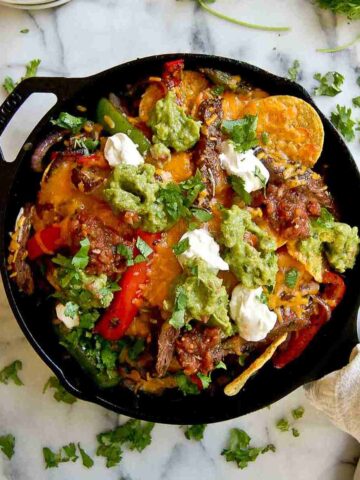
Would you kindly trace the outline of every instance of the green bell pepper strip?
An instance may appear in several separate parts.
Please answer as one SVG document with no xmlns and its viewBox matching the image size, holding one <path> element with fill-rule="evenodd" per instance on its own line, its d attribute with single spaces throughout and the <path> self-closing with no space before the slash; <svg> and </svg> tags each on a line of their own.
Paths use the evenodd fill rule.
<svg viewBox="0 0 360 480">
<path fill-rule="evenodd" d="M 113 135 L 117 133 L 122 133 L 127 134 L 130 138 L 138 147 L 139 152 L 143 155 L 148 151 L 151 145 L 150 141 L 147 138 L 140 130 L 132 125 L 126 117 L 125 115 L 118 111 L 110 101 L 105 98 L 101 98 L 97 106 L 97 113 L 96 111 L 97 122 L 101 124 L 107 132 Z M 105 121 L 107 116 L 110 120 L 110 122 Z M 110 126 L 112 120 L 114 127 Z"/>
<path fill-rule="evenodd" d="M 120 381 L 120 376 L 118 375 L 110 377 L 105 373 L 99 371 L 94 361 L 86 355 L 86 353 L 82 350 L 80 346 L 74 345 L 67 341 L 66 336 L 61 333 L 61 329 L 57 328 L 57 332 L 59 336 L 61 345 L 65 347 L 71 356 L 78 362 L 81 367 L 93 380 L 99 387 L 104 389 L 113 387 L 117 385 Z"/>
</svg>

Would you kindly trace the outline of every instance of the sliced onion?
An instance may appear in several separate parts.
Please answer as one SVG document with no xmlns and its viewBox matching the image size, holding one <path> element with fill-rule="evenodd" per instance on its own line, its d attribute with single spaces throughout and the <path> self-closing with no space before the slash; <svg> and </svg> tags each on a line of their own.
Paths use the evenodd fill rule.
<svg viewBox="0 0 360 480">
<path fill-rule="evenodd" d="M 34 171 L 38 173 L 43 171 L 43 160 L 45 156 L 51 147 L 63 140 L 65 136 L 68 132 L 66 129 L 62 131 L 57 131 L 51 133 L 40 142 L 35 149 L 31 158 L 31 167 Z"/>
<path fill-rule="evenodd" d="M 330 319 L 331 315 L 332 312 L 330 307 L 322 298 L 317 295 L 312 295 L 314 296 L 311 296 L 314 302 L 318 303 L 320 306 L 324 308 L 326 315 L 326 322 Z"/>
</svg>

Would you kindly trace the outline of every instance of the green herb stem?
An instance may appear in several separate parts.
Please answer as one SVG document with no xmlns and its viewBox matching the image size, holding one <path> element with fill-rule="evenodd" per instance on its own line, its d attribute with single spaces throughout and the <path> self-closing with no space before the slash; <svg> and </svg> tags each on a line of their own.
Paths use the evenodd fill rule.
<svg viewBox="0 0 360 480">
<path fill-rule="evenodd" d="M 359 34 L 351 41 L 347 43 L 337 47 L 331 48 L 322 49 L 318 49 L 316 50 L 317 52 L 326 53 L 334 53 L 342 51 L 350 47 L 360 40 L 360 34 Z"/>
<path fill-rule="evenodd" d="M 273 27 L 250 23 L 248 22 L 242 21 L 226 15 L 218 11 L 213 9 L 206 4 L 203 0 L 197 0 L 199 5 L 205 10 L 209 13 L 219 18 L 224 20 L 241 26 L 258 30 L 269 31 L 279 32 L 280 31 L 289 31 L 291 27 Z"/>
</svg>

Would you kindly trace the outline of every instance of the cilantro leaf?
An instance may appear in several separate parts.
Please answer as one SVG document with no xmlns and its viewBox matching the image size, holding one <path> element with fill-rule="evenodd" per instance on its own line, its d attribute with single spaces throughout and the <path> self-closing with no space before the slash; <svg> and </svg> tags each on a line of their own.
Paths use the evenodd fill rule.
<svg viewBox="0 0 360 480">
<path fill-rule="evenodd" d="M 297 269 L 296 268 L 292 268 L 288 270 L 285 275 L 285 285 L 290 288 L 294 288 L 295 287 L 298 280 L 299 273 Z"/>
<path fill-rule="evenodd" d="M 178 256 L 185 252 L 185 251 L 189 249 L 190 245 L 189 238 L 183 238 L 185 239 L 181 240 L 176 244 L 172 247 L 173 252 Z"/>
<path fill-rule="evenodd" d="M 69 129 L 74 134 L 78 133 L 85 124 L 87 121 L 87 119 L 83 117 L 77 117 L 70 114 L 66 112 L 61 112 L 58 117 L 57 119 L 51 119 L 50 122 L 54 125 L 64 129 Z"/>
<path fill-rule="evenodd" d="M 94 461 L 92 459 L 85 451 L 81 446 L 79 442 L 77 445 L 81 456 L 83 466 L 87 467 L 85 468 L 90 468 L 94 465 Z"/>
<path fill-rule="evenodd" d="M 71 461 L 74 462 L 79 458 L 76 452 L 76 447 L 75 443 L 70 443 L 60 448 L 58 452 L 53 452 L 50 448 L 46 447 L 43 448 L 43 455 L 45 463 L 45 469 L 54 468 L 58 468 L 59 463 L 63 463 Z"/>
<path fill-rule="evenodd" d="M 238 152 L 244 152 L 248 150 L 257 146 L 259 142 L 256 136 L 256 132 L 258 120 L 258 115 L 247 115 L 241 119 L 237 120 L 224 120 L 222 123 L 222 129 L 223 133 L 227 134 L 230 138 L 234 144 L 234 149 Z"/>
<path fill-rule="evenodd" d="M 92 152 L 98 147 L 100 141 L 89 138 L 74 138 L 74 143 L 73 145 L 74 149 L 81 149 L 85 151 L 85 155 L 89 155 Z"/>
<path fill-rule="evenodd" d="M 219 361 L 214 368 L 215 369 L 222 369 L 227 370 L 227 366 L 226 365 L 223 361 Z"/>
<path fill-rule="evenodd" d="M 178 387 L 182 392 L 185 396 L 188 395 L 199 395 L 200 393 L 199 389 L 196 384 L 191 381 L 185 374 L 178 374 L 177 376 L 176 374 L 176 379 Z"/>
<path fill-rule="evenodd" d="M 303 417 L 305 411 L 304 407 L 301 406 L 297 408 L 292 410 L 292 415 L 295 420 L 297 420 Z"/>
<path fill-rule="evenodd" d="M 25 34 L 29 33 L 29 29 L 27 28 L 23 28 L 25 29 L 21 29 L 20 32 L 20 33 Z"/>
<path fill-rule="evenodd" d="M 337 72 L 329 72 L 322 76 L 320 73 L 315 73 L 313 78 L 319 82 L 319 86 L 314 89 L 314 95 L 318 95 L 329 96 L 333 97 L 342 92 L 341 87 L 344 81 L 344 76 Z"/>
<path fill-rule="evenodd" d="M 235 176 L 230 176 L 229 178 L 229 182 L 233 189 L 240 197 L 244 202 L 247 205 L 251 204 L 252 198 L 250 193 L 246 191 L 245 186 L 245 182 L 243 178 Z"/>
<path fill-rule="evenodd" d="M 352 102 L 355 107 L 360 107 L 360 96 L 354 98 L 353 97 Z"/>
<path fill-rule="evenodd" d="M 292 430 L 292 435 L 295 437 L 299 437 L 300 435 L 300 434 L 299 430 L 293 427 Z"/>
<path fill-rule="evenodd" d="M 9 95 L 15 88 L 16 86 L 16 84 L 12 78 L 8 76 L 4 79 L 3 83 L 3 87 Z"/>
<path fill-rule="evenodd" d="M 15 438 L 12 434 L 8 434 L 6 435 L 0 436 L 0 450 L 6 455 L 8 459 L 11 459 L 14 454 L 15 450 Z"/>
<path fill-rule="evenodd" d="M 66 391 L 66 389 L 61 385 L 59 381 L 55 376 L 51 376 L 46 383 L 43 388 L 43 394 L 48 390 L 46 389 L 51 388 L 55 390 L 53 397 L 59 402 L 63 402 L 68 404 L 72 404 L 76 402 L 77 400 L 73 395 Z"/>
<path fill-rule="evenodd" d="M 18 376 L 18 371 L 22 369 L 22 363 L 20 360 L 16 360 L 10 364 L 2 369 L 0 372 L 0 382 L 6 384 L 8 384 L 10 380 L 11 381 L 17 385 L 19 386 L 24 385 L 20 378 Z"/>
<path fill-rule="evenodd" d="M 139 237 L 137 237 L 136 244 L 136 246 L 145 259 L 146 258 L 151 254 L 153 253 L 153 249 L 142 239 Z"/>
<path fill-rule="evenodd" d="M 206 424 L 200 424 L 196 425 L 188 426 L 184 433 L 186 438 L 189 440 L 192 440 L 199 441 L 203 439 L 204 432 L 207 426 Z"/>
<path fill-rule="evenodd" d="M 293 63 L 291 67 L 289 67 L 288 72 L 288 78 L 293 81 L 297 81 L 298 79 L 299 74 L 300 70 L 300 63 L 296 58 Z"/>
<path fill-rule="evenodd" d="M 127 266 L 129 266 L 134 265 L 133 256 L 133 250 L 130 246 L 123 244 L 119 244 L 116 249 L 117 253 L 122 256 L 128 261 L 126 262 Z"/>
<path fill-rule="evenodd" d="M 131 344 L 133 345 L 128 346 L 128 355 L 130 359 L 131 360 L 136 361 L 140 355 L 145 349 L 145 340 L 142 338 L 138 338 Z"/>
<path fill-rule="evenodd" d="M 59 455 L 59 453 L 55 453 L 47 447 L 43 447 L 43 455 L 45 463 L 45 467 L 46 469 L 53 468 L 57 468 L 59 463 L 61 462 L 61 451 Z"/>
<path fill-rule="evenodd" d="M 315 227 L 328 229 L 333 227 L 334 218 L 332 214 L 325 208 L 321 208 L 321 212 L 320 216 L 315 219 L 312 220 L 311 223 L 312 226 Z"/>
<path fill-rule="evenodd" d="M 79 458 L 76 453 L 76 447 L 75 443 L 69 443 L 69 444 L 62 447 L 64 454 L 63 459 L 62 457 L 62 462 L 66 462 L 70 461 L 75 462 Z"/>
<path fill-rule="evenodd" d="M 289 431 L 290 426 L 288 420 L 284 418 L 282 418 L 276 423 L 276 427 L 281 431 L 284 432 Z"/>
<path fill-rule="evenodd" d="M 118 465 L 122 458 L 122 446 L 125 446 L 131 450 L 143 451 L 151 442 L 151 432 L 154 426 L 154 423 L 146 422 L 142 422 L 139 420 L 132 420 L 134 419 L 128 421 L 124 424 L 110 431 L 98 434 L 97 436 L 98 446 L 96 453 L 97 456 L 102 456 L 106 458 L 106 466 L 109 468 Z"/>
<path fill-rule="evenodd" d="M 265 189 L 266 187 L 267 182 L 266 178 L 263 174 L 258 166 L 256 166 L 254 172 L 254 176 L 258 178 L 260 182 L 261 186 L 261 187 Z"/>
<path fill-rule="evenodd" d="M 89 256 L 88 255 L 90 247 L 90 241 L 86 238 L 84 238 L 84 239 L 80 241 L 80 248 L 73 258 L 71 262 L 74 267 L 77 268 L 81 269 L 85 269 L 88 264 L 89 260 Z"/>
<path fill-rule="evenodd" d="M 335 111 L 331 113 L 331 121 L 333 124 L 340 132 L 347 141 L 351 142 L 355 138 L 354 127 L 356 123 L 352 117 L 352 112 L 351 108 L 347 108 L 344 106 L 337 105 Z"/>
<path fill-rule="evenodd" d="M 209 386 L 211 382 L 211 372 L 209 375 L 205 375 L 199 372 L 197 375 L 197 376 L 201 381 L 203 389 L 207 389 Z"/>
<path fill-rule="evenodd" d="M 184 181 L 179 184 L 180 191 L 185 198 L 184 203 L 186 207 L 190 207 L 194 203 L 198 196 L 200 192 L 202 192 L 205 188 L 205 184 L 203 183 L 201 174 L 199 170 L 197 170 L 195 175 Z"/>
<path fill-rule="evenodd" d="M 228 462 L 232 461 L 237 464 L 238 468 L 243 469 L 247 467 L 249 462 L 255 461 L 259 455 L 265 453 L 269 451 L 275 451 L 274 445 L 270 444 L 264 447 L 260 448 L 250 447 L 250 438 L 245 431 L 236 428 L 230 429 L 230 437 L 228 447 L 221 452 L 225 457 Z"/>
<path fill-rule="evenodd" d="M 204 209 L 196 207 L 192 207 L 191 210 L 192 215 L 196 217 L 195 218 L 201 222 L 206 222 L 210 221 L 213 217 L 213 215 L 211 213 Z"/>
<path fill-rule="evenodd" d="M 225 90 L 225 86 L 221 85 L 216 85 L 210 89 L 211 93 L 211 94 L 215 96 L 219 96 L 223 94 Z"/>
<path fill-rule="evenodd" d="M 187 298 L 185 290 L 181 285 L 176 288 L 174 306 L 172 315 L 169 320 L 169 324 L 173 326 L 174 328 L 179 329 L 183 327 L 185 323 L 185 315 L 187 303 Z"/>
</svg>

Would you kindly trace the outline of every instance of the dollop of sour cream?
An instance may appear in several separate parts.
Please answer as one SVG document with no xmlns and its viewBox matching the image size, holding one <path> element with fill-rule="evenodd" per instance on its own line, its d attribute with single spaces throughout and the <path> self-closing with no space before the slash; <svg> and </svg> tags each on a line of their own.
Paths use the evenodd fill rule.
<svg viewBox="0 0 360 480">
<path fill-rule="evenodd" d="M 65 310 L 66 306 L 61 303 L 57 303 L 55 309 L 57 317 L 61 322 L 63 322 L 65 326 L 69 329 L 79 326 L 80 320 L 79 321 L 79 317 L 76 313 L 73 318 L 65 314 Z"/>
<path fill-rule="evenodd" d="M 228 175 L 233 175 L 242 178 L 244 181 L 244 188 L 248 193 L 264 188 L 269 179 L 269 172 L 259 159 L 254 154 L 253 150 L 248 150 L 244 152 L 236 152 L 233 143 L 228 140 L 223 142 L 221 146 L 220 161 L 222 168 L 225 169 Z"/>
<path fill-rule="evenodd" d="M 180 241 L 188 239 L 189 243 L 189 247 L 186 251 L 179 255 L 178 259 L 181 264 L 190 259 L 199 258 L 205 261 L 209 267 L 215 270 L 229 270 L 229 265 L 220 257 L 220 248 L 218 244 L 205 228 L 200 228 L 186 233 L 182 236 Z"/>
<path fill-rule="evenodd" d="M 107 139 L 104 150 L 104 155 L 110 166 L 115 167 L 116 165 L 123 164 L 137 166 L 144 163 L 144 159 L 139 152 L 136 145 L 129 137 L 129 136 L 123 133 L 117 133 Z"/>
<path fill-rule="evenodd" d="M 258 341 L 263 340 L 275 325 L 277 318 L 276 314 L 269 309 L 267 305 L 261 302 L 262 288 L 248 289 L 238 284 L 233 290 L 230 303 L 230 316 L 236 323 L 238 327 L 240 336 L 248 341 Z"/>
</svg>

